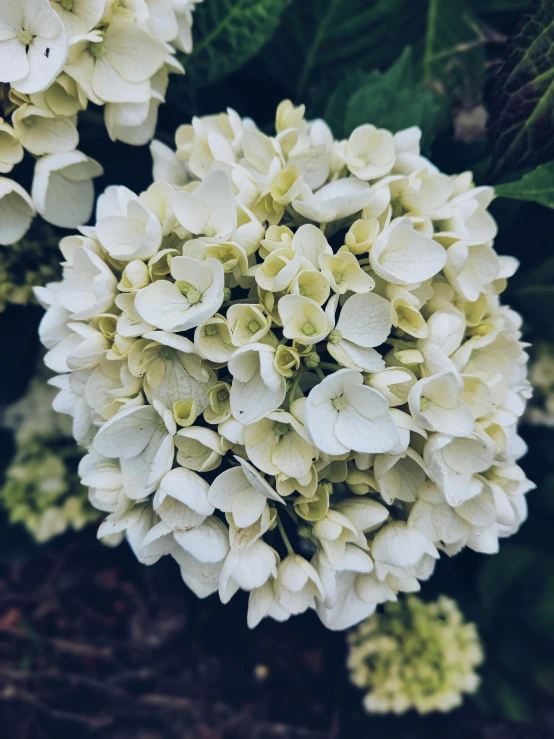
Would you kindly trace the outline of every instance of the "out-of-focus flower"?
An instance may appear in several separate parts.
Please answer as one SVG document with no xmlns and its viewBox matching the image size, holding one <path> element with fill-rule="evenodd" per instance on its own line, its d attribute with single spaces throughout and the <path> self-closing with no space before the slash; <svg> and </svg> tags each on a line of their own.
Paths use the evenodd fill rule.
<svg viewBox="0 0 554 739">
<path fill-rule="evenodd" d="M 352 682 L 365 692 L 363 703 L 369 713 L 403 713 L 411 709 L 423 714 L 433 711 L 446 712 L 461 704 L 464 694 L 471 694 L 478 688 L 479 680 L 476 669 L 484 658 L 475 625 L 463 622 L 463 616 L 455 602 L 443 596 L 433 603 L 426 603 L 412 595 L 399 601 L 385 604 L 383 613 L 376 614 L 349 633 L 348 665 Z"/>
</svg>

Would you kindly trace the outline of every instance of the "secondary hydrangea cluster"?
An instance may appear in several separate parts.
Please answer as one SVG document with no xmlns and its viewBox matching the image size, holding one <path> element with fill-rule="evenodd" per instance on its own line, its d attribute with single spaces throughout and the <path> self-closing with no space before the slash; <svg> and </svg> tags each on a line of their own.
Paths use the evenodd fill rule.
<svg viewBox="0 0 554 739">
<path fill-rule="evenodd" d="M 554 427 L 554 345 L 550 342 L 542 342 L 533 346 L 533 353 L 531 358 L 529 375 L 534 391 L 533 399 L 527 408 L 524 419 L 528 424 Z"/>
<path fill-rule="evenodd" d="M 347 662 L 352 682 L 366 692 L 363 703 L 369 713 L 403 713 L 413 708 L 422 714 L 434 711 L 446 712 L 460 705 L 464 694 L 474 693 L 479 685 L 479 677 L 475 670 L 483 662 L 483 654 L 475 624 L 465 622 L 456 602 L 442 595 L 436 602 L 426 603 L 413 595 L 398 602 L 386 604 L 383 613 L 376 614 L 348 634 L 349 649 Z"/>
<path fill-rule="evenodd" d="M 88 503 L 87 490 L 81 484 L 77 473 L 77 469 L 81 454 L 71 435 L 71 424 L 65 423 L 66 417 L 56 414 L 52 409 L 52 400 L 55 393 L 39 378 L 34 379 L 27 394 L 19 401 L 8 408 L 3 415 L 3 425 L 15 432 L 16 451 L 0 491 L 0 503 L 5 507 L 11 523 L 22 523 L 40 544 L 70 529 L 79 530 L 86 524 L 99 518 L 99 513 Z"/>
<path fill-rule="evenodd" d="M 184 69 L 176 57 L 177 50 L 191 53 L 192 10 L 200 0 L 0 0 L 0 102 L 10 122 L 0 117 L 0 174 L 7 174 L 22 160 L 25 150 L 37 159 L 31 196 L 14 180 L 0 176 L 0 245 L 15 243 L 24 235 L 37 212 L 51 224 L 72 229 L 88 221 L 94 205 L 93 179 L 103 173 L 100 164 L 79 151 L 78 114 L 92 104 L 103 106 L 105 125 L 111 139 L 141 146 L 151 140 L 154 134 L 159 106 L 164 100 L 170 73 L 183 73 Z"/>
<path fill-rule="evenodd" d="M 154 184 L 139 196 L 124 187 L 110 187 L 98 200 L 96 225 L 62 241 L 64 277 L 36 292 L 47 310 L 40 332 L 59 393 L 54 407 L 72 416 L 75 438 L 89 450 L 79 469 L 93 504 L 109 514 L 98 535 L 112 543 L 125 536 L 141 561 L 148 565 L 168 554 L 178 562 L 185 582 L 200 598 L 217 591 L 225 603 L 240 589 L 249 591 L 249 626 L 268 616 L 281 620 L 312 607 L 327 627 L 341 630 L 363 619 L 400 591 L 416 591 L 431 574 L 440 550 L 452 555 L 465 546 L 486 554 L 497 551 L 499 538 L 513 534 L 526 516 L 525 493 L 532 487 L 515 461 L 526 449 L 516 430 L 529 393 L 519 317 L 498 299 L 517 264 L 493 251 L 496 224 L 487 211 L 494 190 L 473 185 L 471 174 L 445 176 L 419 153 L 419 128 L 393 134 L 369 124 L 355 129 L 347 141 L 336 141 L 323 120 L 305 121 L 303 108 L 284 100 L 276 114 L 276 136 L 270 137 L 234 112 L 194 120 L 176 130 L 176 152 L 154 142 Z"/>
<path fill-rule="evenodd" d="M 0 312 L 4 311 L 8 304 L 21 305 L 35 302 L 33 291 L 34 287 L 56 279 L 61 272 L 58 252 L 56 248 L 57 238 L 52 239 L 51 235 L 43 231 L 33 239 L 25 237 L 16 245 L 0 246 Z"/>
</svg>

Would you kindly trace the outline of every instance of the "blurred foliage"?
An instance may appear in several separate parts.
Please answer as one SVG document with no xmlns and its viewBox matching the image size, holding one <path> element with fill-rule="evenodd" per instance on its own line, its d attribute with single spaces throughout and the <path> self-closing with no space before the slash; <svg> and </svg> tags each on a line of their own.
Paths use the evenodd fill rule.
<svg viewBox="0 0 554 739">
<path fill-rule="evenodd" d="M 446 124 L 447 118 L 441 96 L 416 78 L 414 55 L 411 48 L 407 47 L 400 58 L 384 73 L 374 71 L 367 73 L 354 73 L 336 86 L 329 96 L 325 85 L 313 94 L 316 108 L 318 98 L 325 103 L 317 113 L 328 123 L 336 137 L 347 138 L 357 126 L 370 122 L 376 126 L 390 129 L 393 133 L 411 126 L 419 126 L 423 129 L 422 149 L 427 152 L 440 126 Z"/>
<path fill-rule="evenodd" d="M 289 0 L 210 0 L 197 6 L 194 17 L 194 42 L 192 55 L 185 57 L 187 73 L 193 77 L 196 85 L 205 86 L 232 73 L 258 52 L 273 33 Z"/>
<path fill-rule="evenodd" d="M 489 129 L 493 152 L 491 176 L 495 179 L 513 170 L 547 161 L 554 152 L 554 87 L 554 0 L 540 0 L 524 19 L 518 31 L 510 40 L 507 58 L 495 81 L 492 99 Z"/>
<path fill-rule="evenodd" d="M 171 81 L 167 103 L 161 109 L 158 138 L 170 144 L 177 126 L 194 116 L 217 113 L 229 106 L 256 120 L 263 129 L 271 128 L 277 103 L 286 96 L 308 104 L 308 115 L 325 117 L 336 137 L 347 136 L 357 125 L 368 122 L 396 130 L 413 125 L 422 127 L 424 152 L 448 174 L 472 168 L 478 185 L 500 182 L 493 212 L 499 224 L 496 250 L 520 259 L 521 270 L 510 282 L 505 299 L 523 314 L 528 341 L 554 339 L 554 253 L 551 236 L 554 226 L 554 0 L 206 0 L 195 9 L 194 52 L 187 62 L 187 74 Z M 487 655 L 478 703 L 489 714 L 522 721 L 531 716 L 543 691 L 554 692 L 554 457 L 554 430 L 523 429 L 530 451 L 521 463 L 539 488 L 529 495 L 530 517 L 518 535 L 502 544 L 499 555 L 489 557 L 468 552 L 440 563 L 423 596 L 430 597 L 443 593 L 457 600 L 468 619 L 477 622 Z M 0 403 L 6 405 L 22 395 L 30 381 L 38 350 L 36 330 L 40 313 L 35 307 L 9 305 L 0 316 L 0 340 L 9 353 L 9 361 L 0 363 Z M 83 117 L 80 149 L 103 163 L 107 172 L 97 185 L 123 184 L 138 192 L 151 182 L 148 148 L 135 149 L 107 141 L 101 119 L 92 106 Z M 0 250 L 0 298 L 24 303 L 31 283 L 49 279 L 59 257 L 51 239 L 33 235 L 33 241 Z M 19 529 L 0 527 L 0 560 L 22 556 L 29 544 Z M 4 470 L 12 460 L 14 440 L 3 431 L 0 458 Z"/>
</svg>

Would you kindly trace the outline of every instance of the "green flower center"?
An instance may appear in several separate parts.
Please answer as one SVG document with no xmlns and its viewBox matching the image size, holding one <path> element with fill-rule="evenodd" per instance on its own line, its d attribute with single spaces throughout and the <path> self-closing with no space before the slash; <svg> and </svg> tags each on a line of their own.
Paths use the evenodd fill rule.
<svg viewBox="0 0 554 739">
<path fill-rule="evenodd" d="M 333 400 L 333 404 L 336 410 L 339 411 L 345 410 L 348 404 L 346 398 L 342 395 Z"/>
<path fill-rule="evenodd" d="M 18 32 L 18 41 L 25 46 L 29 46 L 33 40 L 34 38 L 33 34 L 28 31 L 22 30 Z"/>
<path fill-rule="evenodd" d="M 60 3 L 63 8 L 69 11 L 73 10 L 74 2 L 74 0 L 59 0 Z"/>
<path fill-rule="evenodd" d="M 343 338 L 342 334 L 337 330 L 336 329 L 331 331 L 328 337 L 328 341 L 333 344 L 337 344 L 341 342 Z"/>
<path fill-rule="evenodd" d="M 317 331 L 312 323 L 308 321 L 308 322 L 304 323 L 302 327 L 301 328 L 303 334 L 307 336 L 311 336 L 312 335 Z"/>
<path fill-rule="evenodd" d="M 190 283 L 186 281 L 182 280 L 178 280 L 175 284 L 178 289 L 187 299 L 190 304 L 193 305 L 197 303 L 201 300 L 202 294 Z"/>
<path fill-rule="evenodd" d="M 204 328 L 205 335 L 210 336 L 214 336 L 218 333 L 218 329 L 216 324 L 209 324 Z"/>
<path fill-rule="evenodd" d="M 248 323 L 247 327 L 249 331 L 253 334 L 260 330 L 261 327 L 258 321 L 254 320 L 253 320 Z"/>
<path fill-rule="evenodd" d="M 289 432 L 289 428 L 288 424 L 281 422 L 277 422 L 274 426 L 274 431 L 277 435 L 282 436 Z"/>
<path fill-rule="evenodd" d="M 170 361 L 173 357 L 173 351 L 172 349 L 168 347 L 164 347 L 164 348 L 160 350 L 159 356 L 162 361 Z"/>
<path fill-rule="evenodd" d="M 91 44 L 89 48 L 91 53 L 96 59 L 100 59 L 104 54 L 104 47 L 103 40 L 99 42 L 95 42 Z"/>
<path fill-rule="evenodd" d="M 227 401 L 228 397 L 228 392 L 223 389 L 217 392 L 217 400 L 222 403 Z"/>
</svg>

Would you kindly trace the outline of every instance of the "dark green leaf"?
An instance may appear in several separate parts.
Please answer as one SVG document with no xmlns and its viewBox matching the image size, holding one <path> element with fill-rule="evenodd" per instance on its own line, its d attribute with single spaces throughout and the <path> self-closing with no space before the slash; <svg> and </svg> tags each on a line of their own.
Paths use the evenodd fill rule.
<svg viewBox="0 0 554 739">
<path fill-rule="evenodd" d="M 493 89 L 489 130 L 493 158 L 491 177 L 495 179 L 511 171 L 539 164 L 549 159 L 554 149 L 554 0 L 541 0 L 524 20 L 520 28 L 510 42 L 508 56 L 498 75 Z"/>
<path fill-rule="evenodd" d="M 349 135 L 354 128 L 365 123 L 371 123 L 379 127 L 387 128 L 395 132 L 414 125 L 421 126 L 423 133 L 422 148 L 427 149 L 444 117 L 445 100 L 433 91 L 420 84 L 416 84 L 414 77 L 414 61 L 412 51 L 408 48 L 394 65 L 384 74 L 379 74 L 368 77 L 362 87 L 351 95 L 346 106 L 344 121 L 344 135 Z M 341 94 L 338 100 L 342 105 Z"/>
<path fill-rule="evenodd" d="M 192 54 L 184 60 L 187 72 L 193 79 L 194 85 L 198 87 L 209 84 L 230 74 L 239 68 L 259 51 L 272 35 L 279 23 L 283 12 L 290 0 L 207 0 L 196 7 L 194 18 L 194 46 Z"/>
<path fill-rule="evenodd" d="M 272 72 L 299 102 L 309 86 L 325 81 L 335 82 L 354 69 L 368 70 L 374 67 L 385 67 L 391 64 L 405 45 L 421 38 L 424 32 L 427 0 L 413 0 L 407 4 L 404 0 L 295 0 L 283 15 L 282 32 L 277 33 L 267 48 L 266 59 Z"/>
<path fill-rule="evenodd" d="M 554 161 L 551 161 L 525 174 L 518 180 L 512 182 L 496 185 L 495 190 L 500 196 L 517 200 L 523 200 L 535 202 L 550 208 L 554 208 Z"/>
<path fill-rule="evenodd" d="M 345 118 L 348 102 L 353 95 L 366 84 L 368 84 L 380 78 L 380 73 L 376 71 L 368 73 L 364 73 L 360 71 L 357 71 L 352 74 L 347 76 L 333 91 L 330 95 L 328 85 L 321 85 L 316 94 L 320 94 L 323 100 L 319 113 L 330 127 L 335 137 L 339 139 L 347 137 L 351 133 L 347 130 Z"/>
<path fill-rule="evenodd" d="M 479 38 L 477 28 L 477 21 L 473 13 L 463 0 L 429 0 L 423 60 L 423 71 L 425 77 L 442 76 L 445 67 L 456 54 L 468 52 L 468 46 L 476 42 Z"/>
</svg>

